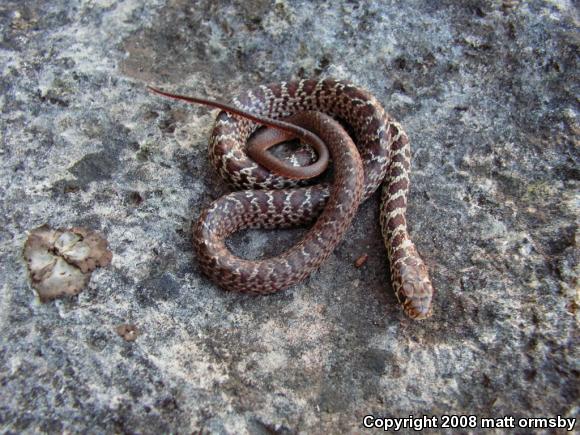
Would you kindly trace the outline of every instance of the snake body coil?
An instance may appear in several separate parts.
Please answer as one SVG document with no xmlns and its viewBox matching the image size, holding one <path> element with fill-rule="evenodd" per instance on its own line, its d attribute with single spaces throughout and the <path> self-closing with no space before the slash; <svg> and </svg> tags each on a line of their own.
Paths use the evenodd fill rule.
<svg viewBox="0 0 580 435">
<path fill-rule="evenodd" d="M 258 87 L 233 100 L 233 107 L 262 118 L 259 122 L 269 126 L 268 119 L 283 119 L 313 132 L 328 146 L 334 162 L 334 183 L 300 187 L 297 181 L 269 171 L 252 160 L 246 152 L 246 142 L 260 125 L 248 119 L 222 111 L 217 118 L 209 146 L 211 163 L 231 185 L 243 190 L 226 195 L 216 200 L 203 212 L 194 227 L 194 244 L 203 272 L 226 290 L 263 294 L 272 293 L 303 280 L 328 257 L 349 227 L 360 202 L 366 199 L 383 183 L 380 216 L 381 229 L 390 262 L 391 280 L 396 295 L 406 314 L 415 319 L 422 319 L 431 315 L 433 290 L 427 270 L 408 234 L 405 215 L 409 185 L 410 157 L 409 141 L 401 126 L 387 115 L 379 102 L 369 93 L 347 82 L 326 79 L 294 81 Z M 223 242 L 231 234 L 244 228 L 277 228 L 303 225 L 315 221 L 314 225 L 297 244 L 281 255 L 266 259 L 252 261 L 233 256 Z M 329 117 L 339 120 L 351 128 L 354 142 L 339 124 Z M 170 97 L 184 99 L 188 98 L 156 91 Z"/>
</svg>

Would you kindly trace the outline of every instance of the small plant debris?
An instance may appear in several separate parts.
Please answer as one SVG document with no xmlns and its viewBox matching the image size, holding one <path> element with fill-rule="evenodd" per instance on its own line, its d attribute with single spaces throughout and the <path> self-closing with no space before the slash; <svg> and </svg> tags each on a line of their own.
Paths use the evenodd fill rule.
<svg viewBox="0 0 580 435">
<path fill-rule="evenodd" d="M 136 339 L 140 333 L 136 325 L 132 324 L 121 324 L 116 327 L 116 331 L 118 335 L 122 337 L 126 341 L 131 342 L 136 340 Z"/>
<path fill-rule="evenodd" d="M 108 249 L 108 241 L 95 232 L 85 228 L 77 227 L 69 229 L 52 229 L 45 224 L 33 230 L 26 241 L 24 249 L 24 258 L 27 263 L 32 284 L 43 303 L 63 296 L 78 294 L 89 281 L 92 271 L 97 267 L 104 267 L 111 263 L 112 254 Z"/>
</svg>

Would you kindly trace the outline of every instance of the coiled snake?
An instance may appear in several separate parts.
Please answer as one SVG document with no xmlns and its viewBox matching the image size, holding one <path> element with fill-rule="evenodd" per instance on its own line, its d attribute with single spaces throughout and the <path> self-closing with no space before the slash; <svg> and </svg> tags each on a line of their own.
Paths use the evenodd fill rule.
<svg viewBox="0 0 580 435">
<path fill-rule="evenodd" d="M 402 127 L 387 115 L 379 102 L 369 93 L 347 82 L 329 79 L 293 81 L 258 87 L 234 99 L 231 105 L 149 89 L 161 95 L 193 103 L 201 103 L 222 109 L 216 120 L 209 144 L 210 159 L 217 171 L 232 185 L 243 190 L 228 194 L 214 201 L 201 215 L 193 230 L 194 246 L 203 272 L 222 287 L 228 290 L 260 294 L 272 293 L 301 281 L 319 267 L 335 248 L 348 228 L 361 201 L 366 199 L 383 183 L 380 211 L 380 223 L 390 264 L 391 280 L 396 295 L 406 314 L 415 320 L 431 316 L 433 289 L 426 268 L 408 234 L 405 215 L 409 185 L 410 149 L 408 138 Z M 308 224 L 314 221 L 314 225 L 297 244 L 279 256 L 252 261 L 234 256 L 225 245 L 225 238 L 244 228 L 282 228 Z M 313 145 L 319 157 L 318 162 L 303 168 L 296 168 L 272 156 L 267 149 L 291 136 Z M 317 175 L 325 168 L 327 158 L 326 143 L 334 163 L 333 183 L 308 186 L 297 180 Z M 347 125 L 353 132 L 354 141 L 337 120 Z M 261 124 L 269 128 L 256 131 Z"/>
</svg>

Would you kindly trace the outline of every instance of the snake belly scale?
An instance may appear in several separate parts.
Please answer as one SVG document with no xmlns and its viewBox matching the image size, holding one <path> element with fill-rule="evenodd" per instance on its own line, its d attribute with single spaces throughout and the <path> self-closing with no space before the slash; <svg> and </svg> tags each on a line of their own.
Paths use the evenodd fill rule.
<svg viewBox="0 0 580 435">
<path fill-rule="evenodd" d="M 231 106 L 168 93 L 151 88 L 155 92 L 171 98 L 212 105 L 224 109 L 217 117 L 209 145 L 210 160 L 221 176 L 240 191 L 230 193 L 214 201 L 201 215 L 193 228 L 193 242 L 203 272 L 219 285 L 228 290 L 259 294 L 273 293 L 301 281 L 319 267 L 335 248 L 350 225 L 360 202 L 366 200 L 382 184 L 380 215 L 381 230 L 390 263 L 391 282 L 398 300 L 406 314 L 413 319 L 424 319 L 432 314 L 433 288 L 426 268 L 407 232 L 406 213 L 411 157 L 408 137 L 399 124 L 392 119 L 370 93 L 348 82 L 330 79 L 293 81 L 261 86 L 247 92 L 234 99 Z M 303 182 L 280 173 L 273 173 L 253 160 L 247 151 L 246 142 L 261 125 L 280 129 L 274 122 L 295 125 L 317 135 L 328 147 L 334 163 L 333 183 L 305 186 Z M 278 256 L 259 260 L 246 260 L 233 255 L 225 245 L 225 239 L 233 233 L 245 228 L 286 228 L 313 223 L 313 226 L 296 245 Z M 353 134 L 352 140 L 336 119 L 349 126 Z"/>
</svg>

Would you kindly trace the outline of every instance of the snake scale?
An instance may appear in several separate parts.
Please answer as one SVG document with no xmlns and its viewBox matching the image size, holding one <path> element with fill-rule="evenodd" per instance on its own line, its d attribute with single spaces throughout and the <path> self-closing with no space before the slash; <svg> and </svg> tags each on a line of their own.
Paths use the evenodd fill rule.
<svg viewBox="0 0 580 435">
<path fill-rule="evenodd" d="M 411 157 L 408 137 L 399 124 L 386 113 L 376 98 L 366 91 L 348 82 L 331 79 L 293 81 L 261 86 L 246 92 L 233 100 L 231 105 L 168 93 L 153 88 L 149 89 L 167 97 L 221 108 L 210 139 L 209 150 L 211 162 L 223 178 L 240 190 L 219 198 L 203 211 L 193 229 L 194 246 L 203 272 L 220 286 L 228 290 L 258 294 L 273 293 L 303 280 L 322 264 L 340 241 L 348 228 L 361 201 L 366 200 L 383 183 L 380 210 L 380 224 L 389 259 L 392 286 L 405 314 L 414 319 L 424 319 L 432 314 L 433 288 L 426 268 L 407 232 L 406 213 Z M 274 173 L 256 161 L 245 144 L 261 131 L 251 136 L 262 125 L 310 143 L 322 141 L 328 148 L 333 160 L 333 182 L 307 186 L 297 179 L 300 170 L 278 169 Z M 257 260 L 246 260 L 233 255 L 225 245 L 225 238 L 244 228 L 285 228 L 308 224 L 315 223 L 297 244 L 278 256 Z M 349 127 L 353 138 L 343 129 L 341 123 Z M 320 157 L 321 147 L 315 147 Z"/>
</svg>

